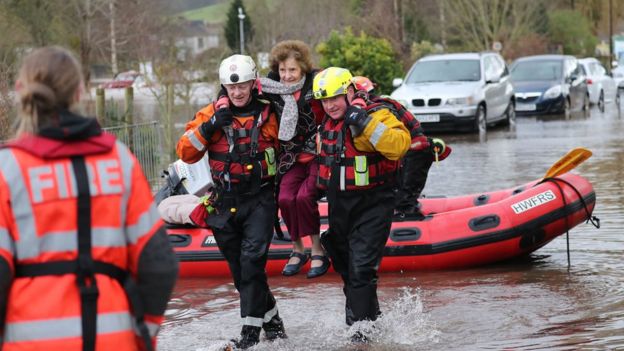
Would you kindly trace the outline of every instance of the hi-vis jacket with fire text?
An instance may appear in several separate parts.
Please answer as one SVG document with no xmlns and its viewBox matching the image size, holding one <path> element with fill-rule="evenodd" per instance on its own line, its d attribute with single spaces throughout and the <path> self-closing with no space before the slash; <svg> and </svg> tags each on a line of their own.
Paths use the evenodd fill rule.
<svg viewBox="0 0 624 351">
<path fill-rule="evenodd" d="M 351 130 L 344 125 L 344 119 L 337 121 L 327 117 L 320 130 L 319 157 L 319 167 L 318 185 L 322 188 L 329 188 L 333 180 L 337 183 L 332 188 L 338 191 L 368 189 L 392 181 L 396 175 L 400 159 L 408 150 L 410 146 L 410 134 L 406 127 L 387 109 L 377 109 L 369 114 L 371 119 L 361 134 L 353 138 Z"/>
<path fill-rule="evenodd" d="M 4 351 L 25 350 L 57 350 L 72 351 L 101 350 L 128 351 L 154 349 L 156 336 L 177 275 L 177 263 L 155 206 L 150 188 L 136 159 L 122 143 L 116 142 L 113 136 L 99 131 L 97 124 L 93 122 L 85 138 L 68 141 L 38 136 L 25 136 L 0 149 L 0 347 Z M 81 117 L 69 116 L 69 120 L 84 124 Z M 64 129 L 65 139 L 75 138 Z"/>
<path fill-rule="evenodd" d="M 249 106 L 241 109 L 231 107 L 234 116 L 234 120 L 231 126 L 232 135 L 227 136 L 222 129 L 214 132 L 210 140 L 206 140 L 201 134 L 199 129 L 203 123 L 209 121 L 215 111 L 213 102 L 195 114 L 195 118 L 186 124 L 186 131 L 177 144 L 177 154 L 184 162 L 191 163 L 199 161 L 207 150 L 210 154 L 209 161 L 213 178 L 222 182 L 226 172 L 233 184 L 242 181 L 248 181 L 252 174 L 258 174 L 262 180 L 274 176 L 276 171 L 276 159 L 279 143 L 277 138 L 278 128 L 275 114 L 270 111 L 270 105 L 259 100 L 252 100 Z"/>
</svg>

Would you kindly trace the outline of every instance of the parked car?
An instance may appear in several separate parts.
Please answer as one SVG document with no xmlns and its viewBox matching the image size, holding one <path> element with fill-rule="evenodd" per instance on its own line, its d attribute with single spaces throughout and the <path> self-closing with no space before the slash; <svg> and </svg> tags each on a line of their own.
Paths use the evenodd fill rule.
<svg viewBox="0 0 624 351">
<path fill-rule="evenodd" d="M 614 79 L 617 87 L 619 91 L 620 90 L 624 89 L 624 55 L 623 55 L 619 57 L 618 61 L 614 61 L 613 63 L 613 67 L 614 67 L 611 72 Z"/>
<path fill-rule="evenodd" d="M 516 111 L 519 115 L 524 114 L 553 114 L 562 113 L 568 117 L 572 110 L 589 109 L 589 96 L 584 69 L 573 56 L 563 55 L 537 55 L 518 58 L 511 66 L 511 78 L 515 91 Z"/>
<path fill-rule="evenodd" d="M 398 78 L 394 79 L 393 84 L 397 88 L 390 96 L 406 106 L 422 124 L 425 131 L 450 131 L 467 130 L 475 132 L 485 132 L 488 125 L 500 122 L 504 124 L 515 123 L 514 95 L 506 64 L 499 54 L 491 52 L 484 53 L 468 53 L 433 55 L 422 58 L 415 62 L 407 74 L 405 80 Z"/>
<path fill-rule="evenodd" d="M 609 75 L 603 65 L 596 58 L 585 58 L 578 61 L 583 67 L 587 74 L 586 81 L 588 87 L 590 103 L 597 104 L 600 109 L 604 111 L 605 102 L 616 102 L 619 107 L 619 93 L 614 79 Z"/>
<path fill-rule="evenodd" d="M 132 71 L 121 72 L 116 75 L 113 80 L 101 84 L 100 87 L 106 89 L 119 89 L 128 87 L 132 86 L 135 81 L 140 75 L 137 71 L 131 70 Z"/>
</svg>

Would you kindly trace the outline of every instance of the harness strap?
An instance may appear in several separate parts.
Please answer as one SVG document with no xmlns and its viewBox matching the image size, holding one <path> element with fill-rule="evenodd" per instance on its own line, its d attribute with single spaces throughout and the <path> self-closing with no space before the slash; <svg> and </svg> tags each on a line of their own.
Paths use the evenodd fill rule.
<svg viewBox="0 0 624 351">
<path fill-rule="evenodd" d="M 368 155 L 366 157 L 368 166 L 373 165 L 385 160 L 385 159 L 382 155 L 377 153 L 378 154 Z M 334 156 L 318 156 L 318 160 L 319 164 L 330 167 L 334 164 L 335 159 Z M 355 164 L 355 158 L 340 158 L 340 164 L 344 166 L 353 167 Z"/>
<path fill-rule="evenodd" d="M 91 252 L 91 202 L 88 176 L 85 161 L 83 156 L 78 156 L 71 159 L 72 164 L 76 179 L 78 192 L 77 205 L 77 212 L 78 254 L 76 274 L 78 287 L 80 292 L 82 332 L 83 342 L 83 351 L 94 351 L 95 347 L 97 328 L 97 301 L 99 293 L 94 273 L 94 264 Z"/>
</svg>

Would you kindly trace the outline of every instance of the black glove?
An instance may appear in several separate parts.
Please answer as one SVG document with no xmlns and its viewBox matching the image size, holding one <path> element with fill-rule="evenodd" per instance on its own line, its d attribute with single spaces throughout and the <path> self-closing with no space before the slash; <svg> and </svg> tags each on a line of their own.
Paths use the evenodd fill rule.
<svg viewBox="0 0 624 351">
<path fill-rule="evenodd" d="M 364 109 L 353 105 L 347 107 L 345 118 L 345 124 L 350 127 L 352 132 L 353 136 L 357 136 L 362 133 L 362 132 L 370 120 L 370 118 Z"/>
<path fill-rule="evenodd" d="M 222 108 L 217 110 L 213 116 L 209 121 L 203 123 L 200 127 L 200 132 L 205 139 L 210 139 L 214 131 L 222 129 L 223 127 L 231 125 L 233 120 L 233 115 L 229 108 Z"/>
</svg>

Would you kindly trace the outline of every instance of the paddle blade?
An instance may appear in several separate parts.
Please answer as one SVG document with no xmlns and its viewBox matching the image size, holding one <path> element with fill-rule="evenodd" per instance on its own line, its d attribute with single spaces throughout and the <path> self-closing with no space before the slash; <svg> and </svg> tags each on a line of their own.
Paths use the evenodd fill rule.
<svg viewBox="0 0 624 351">
<path fill-rule="evenodd" d="M 593 155 L 592 152 L 585 148 L 579 147 L 570 151 L 555 163 L 545 174 L 544 178 L 549 178 L 557 176 L 565 173 L 573 169 Z"/>
</svg>

